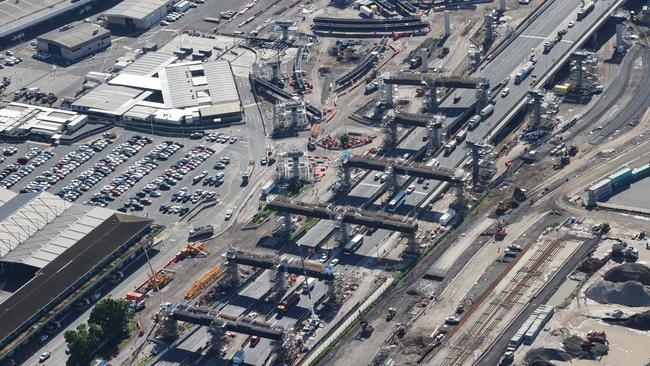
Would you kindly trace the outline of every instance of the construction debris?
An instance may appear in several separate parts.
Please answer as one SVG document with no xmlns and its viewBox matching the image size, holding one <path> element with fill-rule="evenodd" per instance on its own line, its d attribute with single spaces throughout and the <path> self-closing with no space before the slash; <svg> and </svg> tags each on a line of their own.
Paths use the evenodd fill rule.
<svg viewBox="0 0 650 366">
<path fill-rule="evenodd" d="M 185 297 L 187 299 L 193 298 L 196 294 L 206 287 L 211 283 L 217 279 L 222 273 L 221 267 L 217 266 L 213 266 L 196 281 L 195 281 L 190 289 L 186 292 Z"/>
</svg>

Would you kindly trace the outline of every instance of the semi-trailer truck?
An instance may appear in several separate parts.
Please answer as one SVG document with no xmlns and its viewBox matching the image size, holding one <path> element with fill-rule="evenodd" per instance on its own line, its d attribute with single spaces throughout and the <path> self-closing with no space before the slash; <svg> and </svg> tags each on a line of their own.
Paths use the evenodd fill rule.
<svg viewBox="0 0 650 366">
<path fill-rule="evenodd" d="M 515 76 L 515 81 L 514 79 L 515 84 L 519 84 L 533 71 L 534 67 L 534 63 L 530 60 Z"/>
</svg>

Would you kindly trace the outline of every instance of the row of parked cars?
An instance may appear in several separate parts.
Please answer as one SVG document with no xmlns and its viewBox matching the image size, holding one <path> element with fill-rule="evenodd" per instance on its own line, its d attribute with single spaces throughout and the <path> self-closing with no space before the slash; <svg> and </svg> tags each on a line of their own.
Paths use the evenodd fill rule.
<svg viewBox="0 0 650 366">
<path fill-rule="evenodd" d="M 35 169 L 43 164 L 54 156 L 54 154 L 48 151 L 41 151 L 37 148 L 33 147 L 25 155 L 17 159 L 17 163 L 11 164 L 4 169 L 0 175 L 0 179 L 4 179 L 0 184 L 6 188 L 10 188 L 26 176 L 33 172 Z M 21 189 L 21 193 L 28 192 Z"/>
<path fill-rule="evenodd" d="M 124 212 L 130 209 L 133 210 L 139 210 L 143 209 L 145 205 L 151 204 L 150 199 L 145 197 L 148 195 L 151 197 L 160 197 L 160 190 L 168 190 L 182 180 L 191 171 L 195 169 L 213 154 L 215 150 L 199 145 L 194 147 L 181 159 L 169 168 L 165 170 L 163 174 L 157 177 L 136 193 L 136 197 L 133 198 L 117 210 Z M 161 155 L 169 157 L 171 149 L 175 152 L 184 145 L 174 142 L 165 142 L 167 147 L 159 152 L 156 157 L 159 161 Z M 175 213 L 180 213 L 183 209 L 177 208 Z"/>
<path fill-rule="evenodd" d="M 83 193 L 88 191 L 102 179 L 107 176 L 123 163 L 142 149 L 141 148 L 152 141 L 146 137 L 133 136 L 128 140 L 112 148 L 109 154 L 100 160 L 87 170 L 80 174 L 67 185 L 61 188 L 56 194 L 70 202 L 76 201 Z M 112 139 L 106 137 L 100 140 L 96 140 L 88 146 L 81 145 L 77 152 L 71 152 L 69 155 L 73 154 L 68 161 L 64 160 L 61 165 L 59 174 L 65 176 L 84 162 L 90 159 L 95 153 L 103 151 L 109 144 L 113 143 Z"/>
<path fill-rule="evenodd" d="M 179 150 L 183 145 L 175 143 L 170 141 L 158 144 L 141 159 L 137 161 L 116 177 L 112 179 L 110 183 L 102 188 L 98 195 L 93 196 L 90 203 L 96 205 L 104 207 L 111 201 L 120 196 L 132 188 L 159 165 L 160 155 L 164 154 L 169 156 Z M 138 194 L 139 198 L 135 197 L 128 200 L 125 204 L 123 208 L 142 209 L 147 204 L 151 202 L 144 201 L 140 202 L 140 198 L 144 197 Z M 146 138 L 149 143 L 153 142 L 150 138 Z"/>
</svg>

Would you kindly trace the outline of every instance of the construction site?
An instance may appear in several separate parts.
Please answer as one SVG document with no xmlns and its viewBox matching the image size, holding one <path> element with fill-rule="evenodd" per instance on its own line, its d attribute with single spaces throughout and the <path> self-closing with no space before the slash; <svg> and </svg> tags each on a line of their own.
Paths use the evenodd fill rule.
<svg viewBox="0 0 650 366">
<path fill-rule="evenodd" d="M 492 1 L 322 0 L 292 2 L 260 0 L 219 12 L 187 13 L 182 35 L 164 47 L 176 49 L 174 44 L 213 44 L 211 57 L 229 63 L 243 120 L 223 127 L 219 133 L 197 133 L 170 141 L 199 152 L 185 157 L 193 181 L 167 185 L 171 202 L 187 203 L 186 211 L 171 219 L 164 214 L 183 209 L 181 204 L 149 211 L 150 198 L 139 199 L 141 215 L 160 225 L 132 267 L 109 268 L 110 285 L 97 294 L 128 300 L 141 333 L 105 360 L 115 365 L 474 365 L 649 364 L 650 352 L 644 346 L 650 330 L 650 226 L 647 181 L 650 170 L 650 123 L 646 101 L 650 88 L 650 50 L 647 8 L 630 1 L 496 0 Z M 74 321 L 55 315 L 65 325 L 42 341 L 36 336 L 1 360 L 0 365 L 34 361 L 45 351 L 53 353 L 51 363 L 65 362 L 63 332 Z M 161 169 L 161 183 L 183 169 Z M 155 104 L 155 91 L 141 103 Z M 153 125 L 141 134 L 156 136 Z M 195 64 L 185 74 L 198 76 Z M 156 197 L 143 187 L 141 197 Z M 167 155 L 155 164 L 166 165 Z"/>
</svg>

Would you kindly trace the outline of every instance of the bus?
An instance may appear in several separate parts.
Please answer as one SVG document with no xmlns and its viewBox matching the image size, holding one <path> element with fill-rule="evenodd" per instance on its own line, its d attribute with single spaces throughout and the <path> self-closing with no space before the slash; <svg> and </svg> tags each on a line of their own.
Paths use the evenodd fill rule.
<svg viewBox="0 0 650 366">
<path fill-rule="evenodd" d="M 390 201 L 388 206 L 388 210 L 392 212 L 396 211 L 401 205 L 404 201 L 406 197 L 406 192 L 404 191 L 400 191 L 400 192 L 396 194 L 394 198 Z"/>
<path fill-rule="evenodd" d="M 595 6 L 593 1 L 589 1 L 584 4 L 579 11 L 577 15 L 577 20 L 581 20 L 585 18 L 594 8 L 594 6 Z"/>
<path fill-rule="evenodd" d="M 363 242 L 363 238 L 364 238 L 362 234 L 359 234 L 355 236 L 345 245 L 344 249 L 344 253 L 346 254 L 350 254 L 354 252 L 360 247 Z"/>
</svg>

